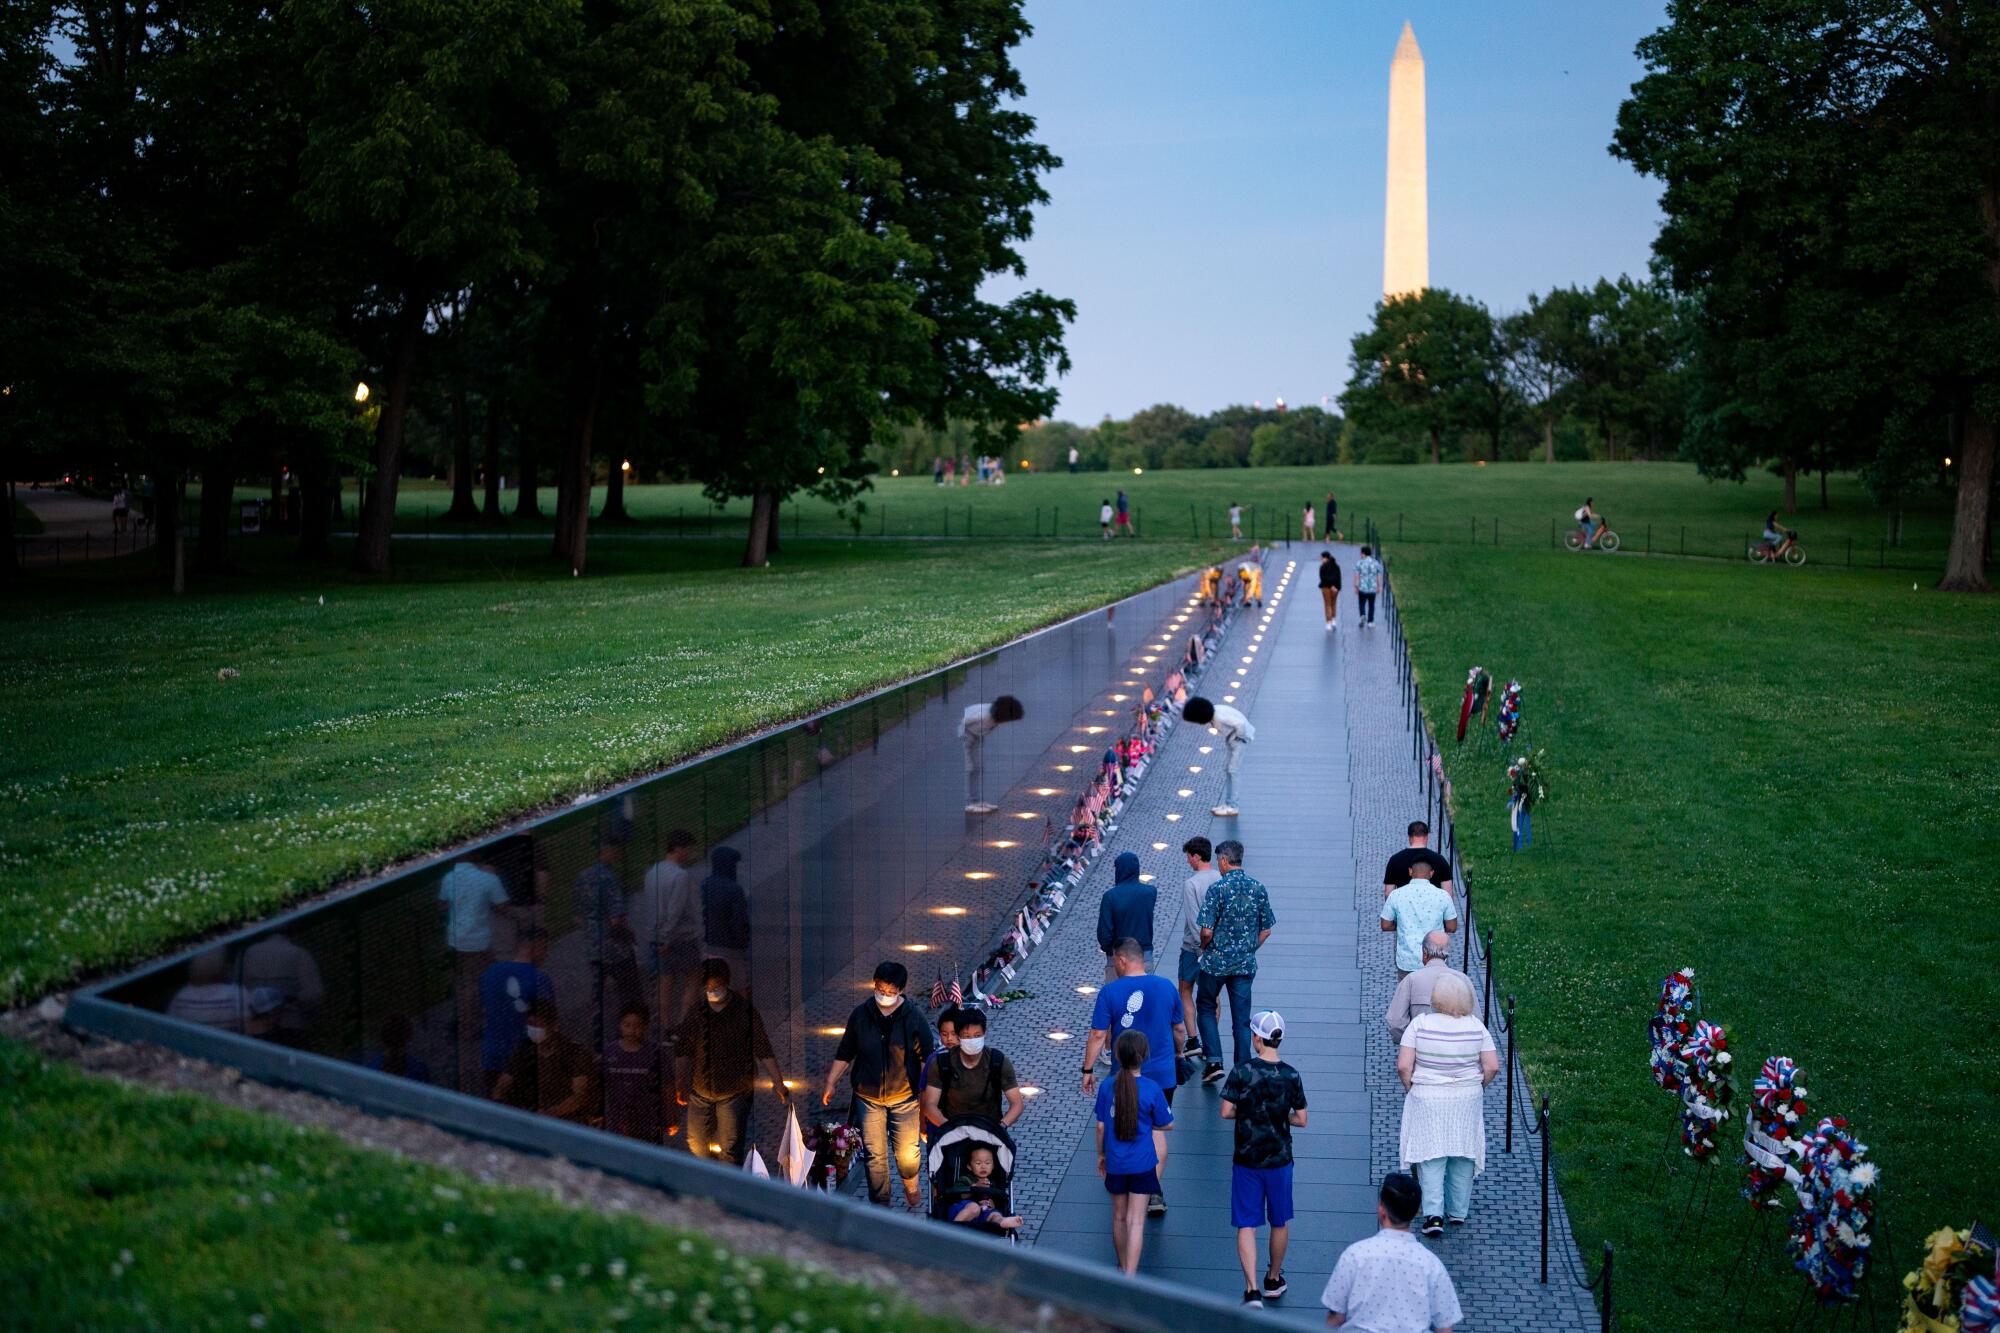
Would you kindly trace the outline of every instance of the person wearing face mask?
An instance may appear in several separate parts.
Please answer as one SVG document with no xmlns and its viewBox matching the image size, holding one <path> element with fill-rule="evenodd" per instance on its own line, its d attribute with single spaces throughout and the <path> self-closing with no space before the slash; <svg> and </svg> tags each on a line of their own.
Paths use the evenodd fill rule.
<svg viewBox="0 0 2000 1333">
<path fill-rule="evenodd" d="M 921 1209 L 918 1175 L 921 1155 L 919 1080 L 935 1041 L 928 1022 L 919 1008 L 906 1002 L 903 995 L 909 972 L 900 962 L 884 961 L 873 973 L 873 996 L 852 1011 L 825 1080 L 821 1104 L 830 1106 L 842 1076 L 849 1076 L 853 1100 L 849 1117 L 860 1126 L 866 1151 L 870 1199 L 878 1205 L 889 1205 L 891 1151 L 909 1209 Z"/>
<path fill-rule="evenodd" d="M 934 1077 L 923 1092 L 923 1115 L 929 1126 L 940 1126 L 959 1117 L 975 1116 L 1010 1128 L 1023 1112 L 1027 1103 L 1014 1068 L 1005 1053 L 987 1047 L 985 1014 L 976 1008 L 963 1008 L 956 1012 L 958 1039 L 956 1051 L 942 1052 L 934 1063 Z"/>
<path fill-rule="evenodd" d="M 557 1118 L 582 1122 L 589 1104 L 594 1060 L 589 1052 L 560 1031 L 558 1010 L 552 1000 L 538 998 L 527 1007 L 522 1039 L 495 1083 L 493 1098 L 508 1105 Z"/>
<path fill-rule="evenodd" d="M 748 1000 L 730 989 L 732 971 L 726 960 L 709 959 L 702 966 L 703 1000 L 680 1024 L 675 1041 L 678 1098 L 686 1107 L 686 1133 L 690 1152 L 735 1166 L 745 1159 L 757 1069 L 761 1066 L 783 1104 L 790 1099 L 763 1022 Z"/>
</svg>

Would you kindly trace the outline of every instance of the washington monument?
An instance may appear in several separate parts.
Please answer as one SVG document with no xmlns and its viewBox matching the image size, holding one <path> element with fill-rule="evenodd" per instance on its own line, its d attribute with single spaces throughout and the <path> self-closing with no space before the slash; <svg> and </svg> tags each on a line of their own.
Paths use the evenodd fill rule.
<svg viewBox="0 0 2000 1333">
<path fill-rule="evenodd" d="M 1427 177 L 1425 117 L 1425 80 L 1423 58 L 1411 26 L 1406 20 L 1393 57 L 1390 75 L 1383 298 L 1422 292 L 1428 285 Z"/>
</svg>

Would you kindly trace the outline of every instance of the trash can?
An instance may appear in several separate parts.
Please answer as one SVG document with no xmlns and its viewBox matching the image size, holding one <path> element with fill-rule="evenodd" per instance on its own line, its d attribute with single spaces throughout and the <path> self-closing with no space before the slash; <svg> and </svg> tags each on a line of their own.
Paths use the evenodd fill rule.
<svg viewBox="0 0 2000 1333">
<path fill-rule="evenodd" d="M 243 501 L 240 505 L 239 532 L 248 535 L 261 533 L 263 512 L 265 501 L 259 500 Z"/>
</svg>

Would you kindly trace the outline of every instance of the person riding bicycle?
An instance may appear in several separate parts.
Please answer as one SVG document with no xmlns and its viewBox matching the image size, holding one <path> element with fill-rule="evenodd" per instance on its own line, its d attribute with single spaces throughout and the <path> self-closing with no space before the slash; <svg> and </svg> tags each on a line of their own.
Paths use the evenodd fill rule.
<svg viewBox="0 0 2000 1333">
<path fill-rule="evenodd" d="M 1781 559 L 1796 541 L 1796 533 L 1778 522 L 1778 512 L 1774 509 L 1768 514 L 1762 535 L 1762 539 L 1769 551 L 1769 558 L 1774 561 Z"/>
<path fill-rule="evenodd" d="M 1594 511 L 1592 498 L 1587 496 L 1582 506 L 1575 512 L 1574 517 L 1584 535 L 1584 540 L 1580 549 L 1589 549 L 1603 531 L 1604 525 L 1599 515 Z"/>
</svg>

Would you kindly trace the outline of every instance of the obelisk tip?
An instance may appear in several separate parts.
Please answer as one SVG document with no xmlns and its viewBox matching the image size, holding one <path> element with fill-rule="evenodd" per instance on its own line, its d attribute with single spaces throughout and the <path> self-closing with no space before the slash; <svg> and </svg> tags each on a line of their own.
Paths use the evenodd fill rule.
<svg viewBox="0 0 2000 1333">
<path fill-rule="evenodd" d="M 1394 60 L 1422 60 L 1422 55 L 1414 34 L 1412 23 L 1406 19 L 1394 55 Z"/>
</svg>

